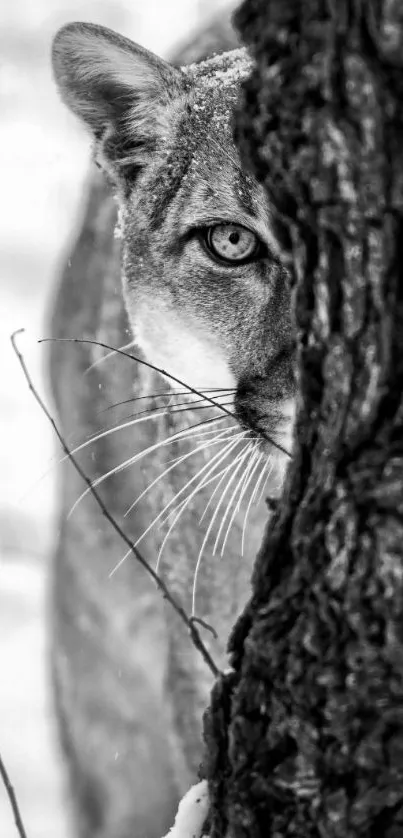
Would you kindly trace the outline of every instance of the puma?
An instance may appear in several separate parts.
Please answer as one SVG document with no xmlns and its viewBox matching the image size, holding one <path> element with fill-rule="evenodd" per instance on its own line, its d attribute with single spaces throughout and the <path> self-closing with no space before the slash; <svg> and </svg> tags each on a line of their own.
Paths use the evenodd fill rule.
<svg viewBox="0 0 403 838">
<path fill-rule="evenodd" d="M 265 495 L 278 493 L 291 450 L 295 392 L 293 339 L 288 278 L 280 263 L 276 225 L 265 191 L 243 166 L 232 136 L 232 112 L 251 61 L 242 47 L 187 65 L 182 61 L 209 56 L 208 37 L 187 49 L 170 64 L 108 29 L 85 23 L 71 23 L 57 33 L 53 48 L 53 67 L 61 97 L 92 133 L 96 170 L 91 175 L 82 226 L 57 290 L 52 313 L 52 337 L 91 339 L 142 357 L 157 370 L 92 343 L 51 342 L 50 378 L 61 429 L 105 503 L 184 608 L 205 623 L 199 630 L 218 667 L 225 668 L 227 635 L 248 596 L 251 570 L 268 516 Z M 179 799 L 196 779 L 201 755 L 201 724 L 213 677 L 190 640 L 186 628 L 115 533 L 69 462 L 63 463 L 60 478 L 60 520 L 52 583 L 52 674 L 60 735 L 68 767 L 77 834 L 82 838 L 155 838 L 164 834 L 173 821 Z M 226 24 L 220 46 L 236 46 L 235 36 Z"/>
</svg>

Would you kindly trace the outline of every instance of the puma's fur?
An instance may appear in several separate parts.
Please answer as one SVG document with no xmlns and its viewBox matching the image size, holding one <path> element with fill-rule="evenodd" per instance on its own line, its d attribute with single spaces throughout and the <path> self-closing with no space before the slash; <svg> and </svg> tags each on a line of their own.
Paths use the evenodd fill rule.
<svg viewBox="0 0 403 838">
<path fill-rule="evenodd" d="M 203 638 L 219 667 L 224 667 L 228 632 L 248 595 L 251 566 L 260 543 L 267 514 L 264 501 L 249 503 L 255 487 L 255 502 L 268 477 L 269 494 L 278 490 L 286 458 L 267 439 L 289 450 L 294 390 L 288 280 L 277 260 L 276 232 L 269 204 L 262 188 L 243 168 L 232 138 L 231 113 L 250 63 L 243 49 L 179 69 L 110 31 L 90 24 L 71 24 L 56 35 L 53 57 L 55 74 L 63 98 L 93 132 L 95 159 L 106 175 L 93 173 L 80 234 L 64 272 L 54 305 L 52 332 L 57 338 L 86 337 L 121 348 L 135 340 L 147 360 L 203 394 L 224 403 L 229 416 L 195 394 L 181 395 L 184 387 L 117 353 L 109 355 L 92 344 L 53 343 L 50 358 L 52 387 L 64 436 L 76 446 L 101 435 L 76 454 L 88 475 L 97 482 L 106 505 L 134 541 L 148 530 L 138 547 L 153 566 L 160 554 L 160 571 L 180 603 L 215 628 L 216 636 L 201 627 Z M 213 677 L 189 639 L 186 629 L 132 556 L 120 563 L 125 548 L 87 492 L 69 517 L 68 513 L 85 489 L 70 463 L 62 465 L 60 528 L 53 580 L 52 666 L 61 737 L 68 762 L 79 835 L 86 838 L 156 838 L 171 825 L 179 798 L 196 778 L 201 752 L 201 721 Z M 136 463 L 129 461 L 143 450 L 171 437 L 169 444 L 156 447 Z M 253 256 L 233 262 L 239 243 Z M 118 199 L 121 239 L 114 235 Z M 183 513 L 166 537 L 183 501 Z M 219 417 L 218 424 L 198 424 Z M 102 435 L 112 425 L 121 430 Z M 174 436 L 188 427 L 189 435 Z M 125 518 L 125 512 L 145 492 Z M 221 482 L 220 473 L 232 463 Z"/>
</svg>

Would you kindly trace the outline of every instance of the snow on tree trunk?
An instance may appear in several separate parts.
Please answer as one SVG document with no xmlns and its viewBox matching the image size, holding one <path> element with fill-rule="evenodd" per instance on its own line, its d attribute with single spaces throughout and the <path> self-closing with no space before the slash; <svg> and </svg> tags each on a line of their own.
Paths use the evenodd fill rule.
<svg viewBox="0 0 403 838">
<path fill-rule="evenodd" d="M 403 1 L 388 0 L 247 0 L 237 14 L 237 24 L 257 63 L 245 88 L 236 130 L 240 149 L 268 190 L 276 210 L 275 222 L 294 288 L 300 395 L 294 458 L 282 501 L 255 564 L 252 598 L 236 626 L 230 644 L 234 671 L 217 683 L 205 722 L 207 776 L 209 781 L 211 838 L 362 838 L 400 838 L 403 834 Z"/>
</svg>

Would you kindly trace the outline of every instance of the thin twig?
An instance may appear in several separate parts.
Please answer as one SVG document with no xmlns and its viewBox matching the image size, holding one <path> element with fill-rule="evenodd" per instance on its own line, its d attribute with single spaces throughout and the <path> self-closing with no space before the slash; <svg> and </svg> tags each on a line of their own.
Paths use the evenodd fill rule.
<svg viewBox="0 0 403 838">
<path fill-rule="evenodd" d="M 24 826 L 15 791 L 1 756 L 0 754 L 0 774 L 9 799 L 18 833 L 19 833 L 20 838 L 27 838 L 27 834 Z"/>
<path fill-rule="evenodd" d="M 213 626 L 206 621 L 199 617 L 195 616 L 191 616 L 189 620 L 193 623 L 197 623 L 210 632 L 217 641 L 218 637 L 218 636 L 216 631 Z"/>
<path fill-rule="evenodd" d="M 164 582 L 145 559 L 108 509 L 97 490 L 68 447 L 61 432 L 51 414 L 33 384 L 24 359 L 17 346 L 16 337 L 26 330 L 21 329 L 11 334 L 11 342 L 31 392 L 52 426 L 60 442 L 65 453 L 71 461 L 74 467 L 84 481 L 96 501 L 104 516 L 125 543 L 140 564 L 150 575 L 159 589 L 175 611 L 186 625 L 193 643 L 200 653 L 212 673 L 216 678 L 219 674 L 219 670 L 203 642 L 194 622 L 189 618 L 184 609 L 171 594 Z"/>
<path fill-rule="evenodd" d="M 236 418 L 234 413 L 218 403 L 214 399 L 210 398 L 165 370 L 154 365 L 139 357 L 118 348 L 115 348 L 110 345 L 103 342 L 84 338 L 43 338 L 37 343 L 50 342 L 64 342 L 82 344 L 89 344 L 104 348 L 135 361 L 163 375 L 186 389 L 193 394 L 201 397 L 212 405 L 220 409 L 226 414 L 232 418 Z M 290 452 L 263 431 L 261 431 L 262 436 L 273 446 L 291 458 Z"/>
</svg>

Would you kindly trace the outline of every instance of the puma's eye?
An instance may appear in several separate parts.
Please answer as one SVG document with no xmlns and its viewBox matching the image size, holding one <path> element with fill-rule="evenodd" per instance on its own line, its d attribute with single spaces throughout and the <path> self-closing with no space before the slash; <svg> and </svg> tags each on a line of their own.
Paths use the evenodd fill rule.
<svg viewBox="0 0 403 838">
<path fill-rule="evenodd" d="M 243 226 L 236 224 L 226 223 L 228 224 L 219 224 L 206 228 L 205 235 L 205 244 L 212 255 L 217 258 L 230 264 L 242 263 L 250 260 L 255 257 L 260 249 L 261 243 L 257 236 L 252 232 Z"/>
</svg>

